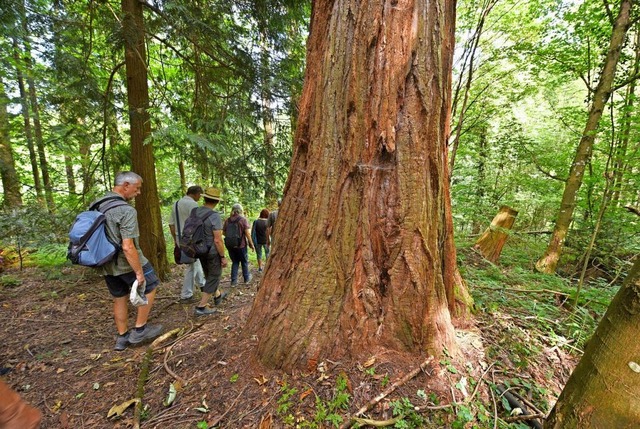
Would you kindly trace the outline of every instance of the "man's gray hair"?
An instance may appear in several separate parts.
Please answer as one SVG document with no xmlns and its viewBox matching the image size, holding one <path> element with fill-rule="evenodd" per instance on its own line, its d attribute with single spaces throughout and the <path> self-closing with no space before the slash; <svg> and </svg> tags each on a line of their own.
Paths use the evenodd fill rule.
<svg viewBox="0 0 640 429">
<path fill-rule="evenodd" d="M 140 182 L 140 184 L 143 180 L 141 176 L 133 172 L 129 171 L 125 171 L 117 174 L 114 182 L 115 186 L 120 186 L 126 183 L 131 183 L 131 184 Z"/>
<path fill-rule="evenodd" d="M 241 215 L 243 212 L 243 208 L 241 204 L 237 203 L 233 205 L 232 208 L 231 214 L 234 215 Z"/>
</svg>

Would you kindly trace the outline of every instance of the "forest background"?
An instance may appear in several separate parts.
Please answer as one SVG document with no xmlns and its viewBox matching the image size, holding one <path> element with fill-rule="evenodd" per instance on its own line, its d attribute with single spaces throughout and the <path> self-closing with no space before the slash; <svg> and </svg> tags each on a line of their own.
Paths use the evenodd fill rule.
<svg viewBox="0 0 640 429">
<path fill-rule="evenodd" d="M 167 236 L 168 207 L 193 183 L 222 187 L 227 214 L 233 202 L 241 202 L 253 218 L 262 207 L 275 208 L 287 178 L 305 64 L 305 46 L 311 9 L 308 3 L 280 1 L 196 2 L 114 2 L 0 1 L 0 49 L 0 161 L 3 191 L 0 235 L 3 263 L 7 266 L 63 264 L 69 226 L 76 214 L 111 185 L 115 172 L 131 168 L 141 173 L 157 198 L 142 202 L 151 214 L 141 219 L 141 229 Z M 466 247 L 485 230 L 501 205 L 519 211 L 509 241 L 516 249 L 512 260 L 520 270 L 532 271 L 543 255 L 556 224 L 588 116 L 604 73 L 616 7 L 597 1 L 582 2 L 489 0 L 480 2 L 458 1 L 449 154 L 454 231 L 461 247 Z M 583 162 L 584 172 L 576 192 L 575 209 L 557 271 L 577 305 L 590 305 L 595 290 L 610 297 L 625 277 L 640 246 L 637 212 L 640 204 L 640 175 L 636 81 L 640 74 L 640 32 L 633 18 L 624 39 L 597 130 L 588 131 L 594 142 Z M 127 90 L 126 49 L 140 42 L 139 29 L 144 29 L 143 69 L 149 92 L 136 94 L 148 105 L 148 117 L 141 118 L 149 132 L 130 136 L 131 85 Z M 594 327 L 607 305 L 586 312 L 575 333 L 578 348 Z M 165 277 L 169 271 L 165 242 L 155 242 L 155 264 Z M 140 21 L 133 27 L 122 19 L 124 7 L 140 7 Z M 475 271 L 465 266 L 462 253 L 461 271 L 473 287 Z M 495 305 L 476 294 L 477 306 Z M 586 283 L 589 289 L 581 299 L 577 292 Z"/>
<path fill-rule="evenodd" d="M 545 239 L 558 213 L 561 198 L 608 47 L 612 23 L 611 11 L 600 2 L 572 3 L 555 1 L 458 3 L 450 156 L 454 224 L 458 238 L 481 233 L 502 204 L 519 211 L 515 228 Z M 150 134 L 143 145 L 152 149 L 160 205 L 164 210 L 193 183 L 222 187 L 228 205 L 238 200 L 254 215 L 263 207 L 274 208 L 286 180 L 304 68 L 304 55 L 310 4 L 252 1 L 226 6 L 213 1 L 205 7 L 176 2 L 147 5 L 144 20 L 149 101 Z M 109 189 L 115 171 L 132 168 L 123 44 L 126 40 L 117 6 L 90 2 L 3 2 L 1 45 L 3 56 L 0 71 L 0 119 L 3 198 L 2 233 L 3 246 L 36 247 L 64 242 L 70 219 L 96 196 Z M 615 76 L 612 93 L 600 123 L 592 157 L 588 159 L 569 238 L 570 251 L 563 266 L 570 272 L 598 229 L 592 260 L 614 273 L 638 250 L 637 222 L 624 206 L 638 206 L 638 151 L 635 100 L 638 47 L 635 26 L 627 36 Z"/>
</svg>

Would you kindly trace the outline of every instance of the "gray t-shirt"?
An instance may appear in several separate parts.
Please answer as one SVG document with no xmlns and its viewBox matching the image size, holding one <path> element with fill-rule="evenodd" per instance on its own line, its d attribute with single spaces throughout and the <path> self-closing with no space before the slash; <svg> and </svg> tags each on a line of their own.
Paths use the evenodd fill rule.
<svg viewBox="0 0 640 429">
<path fill-rule="evenodd" d="M 188 218 L 193 208 L 199 207 L 197 203 L 194 199 L 189 196 L 185 196 L 177 201 L 178 210 L 179 225 L 176 226 L 176 240 L 178 245 L 179 243 L 180 236 L 183 230 L 186 219 Z M 169 221 L 169 225 L 176 225 L 176 204 L 174 203 L 171 211 Z"/>
<path fill-rule="evenodd" d="M 122 239 L 132 239 L 137 250 L 141 265 L 144 266 L 148 261 L 141 251 L 139 244 L 139 229 L 136 209 L 130 205 L 125 205 L 110 209 L 105 213 L 106 223 L 106 231 L 109 238 L 114 242 L 122 246 Z M 133 271 L 126 258 L 124 252 L 120 251 L 115 259 L 98 268 L 103 275 L 111 275 L 115 276 L 124 274 Z M 121 196 L 114 192 L 108 192 L 105 196 L 95 201 L 99 201 L 107 197 Z"/>
<path fill-rule="evenodd" d="M 213 211 L 213 214 L 208 217 L 204 222 L 204 230 L 206 242 L 207 246 L 210 246 L 209 254 L 214 254 L 219 253 L 213 244 L 213 232 L 217 230 L 222 230 L 223 223 L 222 222 L 220 213 L 207 207 L 202 206 L 197 208 L 196 214 L 201 217 L 204 217 L 208 211 Z"/>
</svg>

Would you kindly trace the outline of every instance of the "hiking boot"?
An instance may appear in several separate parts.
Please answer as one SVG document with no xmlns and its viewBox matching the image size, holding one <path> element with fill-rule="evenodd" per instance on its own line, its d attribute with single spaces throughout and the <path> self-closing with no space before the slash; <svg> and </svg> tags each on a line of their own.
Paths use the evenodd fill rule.
<svg viewBox="0 0 640 429">
<path fill-rule="evenodd" d="M 188 304 L 196 302 L 196 297 L 192 296 L 191 296 L 187 298 L 180 298 L 179 301 L 180 304 Z"/>
<path fill-rule="evenodd" d="M 245 284 L 249 284 L 252 280 L 253 278 L 254 277 L 250 274 L 246 280 L 245 279 Z"/>
<path fill-rule="evenodd" d="M 116 340 L 116 342 L 114 348 L 115 351 L 122 351 L 126 349 L 128 344 L 129 344 L 129 339 L 130 333 L 128 330 L 127 333 L 123 335 L 117 335 Z"/>
<path fill-rule="evenodd" d="M 219 296 L 214 297 L 214 303 L 216 306 L 220 304 L 222 300 L 226 298 L 227 294 L 227 292 L 226 291 L 222 291 Z"/>
<path fill-rule="evenodd" d="M 134 329 L 131 330 L 129 335 L 128 342 L 132 344 L 136 344 L 140 343 L 144 341 L 153 339 L 159 336 L 162 332 L 162 325 L 145 325 L 145 329 L 139 332 Z"/>
<path fill-rule="evenodd" d="M 195 315 L 198 316 L 204 316 L 211 315 L 217 313 L 217 310 L 209 307 L 196 307 L 195 310 Z"/>
<path fill-rule="evenodd" d="M 230 284 L 231 287 L 233 287 L 237 286 L 238 282 L 237 284 L 237 280 L 232 280 Z"/>
</svg>

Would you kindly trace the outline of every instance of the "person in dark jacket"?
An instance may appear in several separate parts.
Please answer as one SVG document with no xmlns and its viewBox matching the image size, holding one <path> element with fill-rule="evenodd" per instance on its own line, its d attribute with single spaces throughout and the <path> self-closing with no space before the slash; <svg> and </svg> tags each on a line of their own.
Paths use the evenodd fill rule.
<svg viewBox="0 0 640 429">
<path fill-rule="evenodd" d="M 255 251 L 254 245 L 251 239 L 251 229 L 249 223 L 243 215 L 243 208 L 241 204 L 237 203 L 232 206 L 231 216 L 225 222 L 223 228 L 225 237 L 229 236 L 229 228 L 233 227 L 236 228 L 240 227 L 241 233 L 240 245 L 236 248 L 232 248 L 226 247 L 232 262 L 231 273 L 231 286 L 237 285 L 238 275 L 238 269 L 241 264 L 245 283 L 251 282 L 252 278 L 249 270 L 248 261 L 248 247 Z"/>
<path fill-rule="evenodd" d="M 269 257 L 270 249 L 270 238 L 268 234 L 268 224 L 269 210 L 265 208 L 266 209 L 261 210 L 259 218 L 254 221 L 252 227 L 252 238 L 255 237 L 254 244 L 256 251 L 258 267 L 259 272 L 263 272 L 262 256 L 263 248 L 265 253 L 265 260 Z"/>
</svg>

